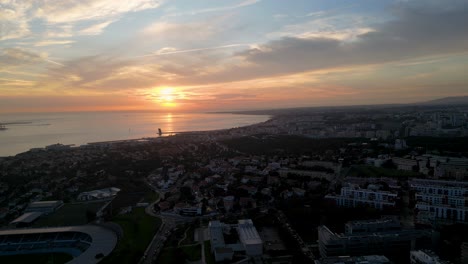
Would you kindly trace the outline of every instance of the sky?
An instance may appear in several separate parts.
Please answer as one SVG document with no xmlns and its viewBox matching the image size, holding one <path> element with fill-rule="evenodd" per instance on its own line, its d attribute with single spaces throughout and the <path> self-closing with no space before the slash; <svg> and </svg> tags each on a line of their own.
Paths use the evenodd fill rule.
<svg viewBox="0 0 468 264">
<path fill-rule="evenodd" d="M 104 0 L 0 0 L 0 113 L 16 112 L 131 110 L 178 111 L 223 111 L 314 106 L 405 103 L 418 102 L 450 96 L 468 95 L 468 0 L 184 0 L 138 0 L 126 1 Z"/>
</svg>

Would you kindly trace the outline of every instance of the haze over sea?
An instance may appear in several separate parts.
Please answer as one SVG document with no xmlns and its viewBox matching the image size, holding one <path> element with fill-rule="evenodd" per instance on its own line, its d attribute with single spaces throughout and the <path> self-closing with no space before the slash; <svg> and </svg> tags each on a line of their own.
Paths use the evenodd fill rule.
<svg viewBox="0 0 468 264">
<path fill-rule="evenodd" d="M 266 121 L 270 117 L 265 115 L 252 115 L 209 113 L 166 113 L 144 112 L 74 112 L 72 113 L 27 113 L 4 114 L 0 115 L 0 124 L 5 124 L 6 130 L 0 130 L 0 157 L 14 155 L 28 150 L 32 148 L 43 147 L 56 143 L 81 145 L 92 142 L 132 139 L 147 137 L 157 137 L 158 128 L 165 132 L 201 131 L 223 129 L 249 125 Z"/>
</svg>

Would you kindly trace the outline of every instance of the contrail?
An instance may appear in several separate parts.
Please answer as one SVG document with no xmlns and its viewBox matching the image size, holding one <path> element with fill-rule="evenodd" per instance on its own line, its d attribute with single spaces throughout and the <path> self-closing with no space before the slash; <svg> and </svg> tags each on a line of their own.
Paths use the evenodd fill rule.
<svg viewBox="0 0 468 264">
<path fill-rule="evenodd" d="M 164 55 L 168 55 L 184 53 L 188 53 L 193 52 L 210 50 L 221 49 L 237 47 L 246 46 L 250 46 L 250 44 L 229 44 L 231 45 L 226 45 L 213 47 L 203 48 L 192 49 L 182 50 L 168 51 L 166 52 L 154 53 L 146 55 L 138 56 L 141 57 L 160 56 Z"/>
<path fill-rule="evenodd" d="M 61 66 L 64 66 L 64 64 L 59 63 L 49 59 L 44 59 L 44 61 L 54 64 Z"/>
</svg>

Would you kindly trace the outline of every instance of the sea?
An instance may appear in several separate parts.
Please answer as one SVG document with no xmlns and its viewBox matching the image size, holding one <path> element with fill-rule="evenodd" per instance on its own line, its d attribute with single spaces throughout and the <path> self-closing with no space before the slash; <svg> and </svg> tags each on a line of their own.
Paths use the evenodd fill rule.
<svg viewBox="0 0 468 264">
<path fill-rule="evenodd" d="M 162 130 L 163 136 L 171 133 L 193 131 L 203 131 L 223 129 L 245 126 L 266 121 L 271 117 L 266 115 L 252 115 L 221 113 L 168 113 L 146 112 L 68 112 L 66 113 L 22 113 L 0 114 L 0 124 L 4 125 L 6 129 L 0 131 L 0 157 L 15 155 L 33 148 L 39 148 L 58 143 L 63 144 L 73 144 L 77 146 L 93 142 L 133 139 L 158 136 L 158 129 Z"/>
</svg>

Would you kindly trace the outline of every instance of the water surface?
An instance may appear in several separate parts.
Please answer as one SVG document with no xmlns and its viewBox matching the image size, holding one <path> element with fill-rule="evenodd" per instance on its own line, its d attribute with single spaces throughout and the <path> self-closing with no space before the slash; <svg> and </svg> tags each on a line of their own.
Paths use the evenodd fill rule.
<svg viewBox="0 0 468 264">
<path fill-rule="evenodd" d="M 263 115 L 252 115 L 201 113 L 165 113 L 143 112 L 81 112 L 79 113 L 60 113 L 4 114 L 0 115 L 0 123 L 4 123 L 8 130 L 0 130 L 0 156 L 10 156 L 37 147 L 42 147 L 56 143 L 81 145 L 92 142 L 131 139 L 157 136 L 158 128 L 165 132 L 200 131 L 230 128 L 249 125 L 266 121 L 270 117 Z"/>
</svg>

